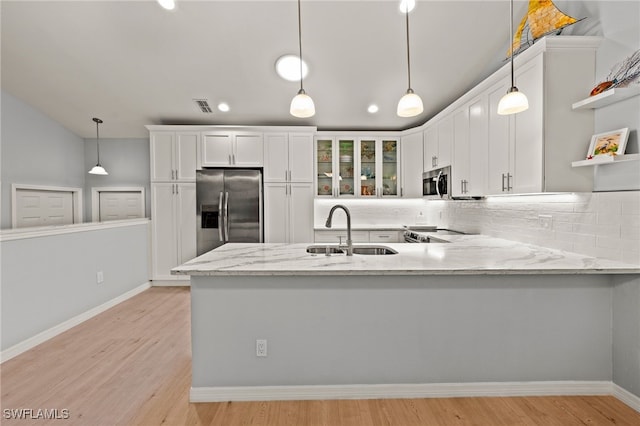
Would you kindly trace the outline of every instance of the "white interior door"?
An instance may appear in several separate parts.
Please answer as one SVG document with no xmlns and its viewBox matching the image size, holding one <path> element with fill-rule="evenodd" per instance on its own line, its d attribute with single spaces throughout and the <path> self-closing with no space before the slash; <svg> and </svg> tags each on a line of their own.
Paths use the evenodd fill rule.
<svg viewBox="0 0 640 426">
<path fill-rule="evenodd" d="M 40 226 L 61 225 L 72 224 L 74 220 L 73 192 L 69 191 L 57 191 L 18 189 L 16 192 L 16 225 L 18 228 Z"/>
<path fill-rule="evenodd" d="M 99 193 L 99 220 L 103 221 L 129 219 L 136 218 L 140 218 L 144 217 L 144 202 L 141 191 L 104 191 Z"/>
</svg>

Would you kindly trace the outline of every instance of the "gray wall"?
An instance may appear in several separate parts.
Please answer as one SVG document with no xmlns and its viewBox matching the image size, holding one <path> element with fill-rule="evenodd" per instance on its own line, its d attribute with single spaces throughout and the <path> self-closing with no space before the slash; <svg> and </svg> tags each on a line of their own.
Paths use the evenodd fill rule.
<svg viewBox="0 0 640 426">
<path fill-rule="evenodd" d="M 148 281 L 148 243 L 149 223 L 128 226 L 1 242 L 1 277 L 2 287 L 1 310 L 1 349 L 4 350 L 91 309 L 143 284 Z M 104 271 L 104 283 L 96 284 L 97 271 Z"/>
<path fill-rule="evenodd" d="M 85 155 L 83 139 L 74 134 L 44 114 L 4 91 L 0 94 L 2 115 L 1 140 L 2 157 L 1 172 L 2 181 L 1 196 L 0 229 L 11 228 L 11 183 L 84 188 L 85 180 Z"/>
<path fill-rule="evenodd" d="M 86 173 L 85 180 L 85 221 L 90 222 L 92 217 L 91 204 L 91 187 L 117 186 L 138 187 L 145 187 L 146 217 L 150 217 L 150 146 L 149 139 L 104 139 L 100 138 L 100 157 L 101 163 L 110 174 L 106 176 L 92 175 Z M 84 164 L 87 172 L 97 163 L 96 139 L 86 139 Z"/>
<path fill-rule="evenodd" d="M 611 277 L 603 275 L 520 276 L 343 276 L 209 277 L 191 276 L 193 387 L 291 385 L 505 382 L 511 381 L 612 380 Z M 256 358 L 255 339 L 268 339 L 268 358 Z"/>
<path fill-rule="evenodd" d="M 613 301 L 613 382 L 640 398 L 640 278 L 636 276 L 621 276 L 614 278 Z"/>
</svg>

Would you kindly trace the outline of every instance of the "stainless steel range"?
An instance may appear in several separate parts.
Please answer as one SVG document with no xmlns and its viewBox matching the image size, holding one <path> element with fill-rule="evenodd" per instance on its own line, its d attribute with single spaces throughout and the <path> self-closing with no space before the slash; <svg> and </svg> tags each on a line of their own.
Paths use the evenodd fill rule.
<svg viewBox="0 0 640 426">
<path fill-rule="evenodd" d="M 437 236 L 443 235 L 464 235 L 463 232 L 440 228 L 433 226 L 405 226 L 404 237 L 405 242 L 412 243 L 447 243 L 448 241 L 437 238 Z"/>
</svg>

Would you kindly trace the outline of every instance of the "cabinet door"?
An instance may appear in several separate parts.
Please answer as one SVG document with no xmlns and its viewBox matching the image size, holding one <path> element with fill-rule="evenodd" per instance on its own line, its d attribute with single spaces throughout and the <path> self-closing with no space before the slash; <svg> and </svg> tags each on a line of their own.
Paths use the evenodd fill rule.
<svg viewBox="0 0 640 426">
<path fill-rule="evenodd" d="M 488 93 L 489 103 L 488 156 L 488 176 L 487 185 L 488 194 L 502 194 L 506 192 L 506 175 L 512 173 L 510 167 L 510 116 L 497 114 L 497 109 L 500 99 L 506 94 L 510 84 L 506 80 L 490 89 Z"/>
<path fill-rule="evenodd" d="M 423 161 L 423 132 L 403 136 L 401 142 L 401 169 L 402 175 L 401 188 L 401 197 L 415 198 L 422 197 L 422 183 Z"/>
<path fill-rule="evenodd" d="M 438 148 L 438 133 L 437 124 L 431 126 L 424 131 L 423 138 L 423 155 L 424 153 L 423 162 L 423 171 L 428 171 L 436 168 L 436 160 Z"/>
<path fill-rule="evenodd" d="M 313 220 L 314 215 L 313 198 L 313 182 L 295 182 L 290 184 L 289 191 L 289 236 L 288 243 L 301 243 L 313 241 Z"/>
<path fill-rule="evenodd" d="M 488 159 L 488 100 L 487 95 L 483 95 L 469 105 L 469 144 L 468 182 L 465 186 L 467 196 L 484 196 L 486 192 L 487 167 Z"/>
<path fill-rule="evenodd" d="M 288 242 L 288 231 L 287 226 L 288 222 L 287 218 L 289 209 L 288 206 L 288 184 L 283 182 L 277 183 L 264 183 L 264 231 L 266 243 L 284 243 Z M 310 219 L 313 220 L 313 214 Z"/>
<path fill-rule="evenodd" d="M 314 170 L 313 165 L 313 134 L 289 133 L 289 175 L 291 182 L 307 182 L 312 183 Z"/>
<path fill-rule="evenodd" d="M 454 127 L 453 116 L 451 113 L 438 124 L 438 142 L 437 163 L 437 167 L 439 168 L 451 165 L 451 153 L 453 148 L 454 138 Z"/>
<path fill-rule="evenodd" d="M 199 140 L 199 133 L 194 132 L 190 133 L 177 133 L 175 140 L 175 166 L 178 180 L 195 182 L 196 175 L 197 148 Z"/>
<path fill-rule="evenodd" d="M 288 134 L 264 134 L 264 182 L 286 182 L 288 178 L 287 174 L 289 169 Z M 308 162 L 312 163 L 312 148 L 309 153 Z"/>
<path fill-rule="evenodd" d="M 234 147 L 234 151 L 232 154 L 232 161 L 234 166 L 242 166 L 257 167 L 263 165 L 263 138 L 261 133 L 237 133 L 235 136 Z"/>
<path fill-rule="evenodd" d="M 358 192 L 361 197 L 374 197 L 378 196 L 378 189 L 381 184 L 379 180 L 381 175 L 379 164 L 380 162 L 379 158 L 381 150 L 376 140 L 372 138 L 361 138 L 359 141 L 359 160 L 358 164 L 359 172 L 355 174 L 360 176 Z"/>
<path fill-rule="evenodd" d="M 453 196 L 466 196 L 466 190 L 465 185 L 468 186 L 469 176 L 469 111 L 466 104 L 464 107 L 454 112 L 454 132 L 453 155 L 451 178 L 452 179 L 451 186 Z"/>
<path fill-rule="evenodd" d="M 206 132 L 202 134 L 202 145 L 201 154 L 203 167 L 222 167 L 231 165 L 231 160 L 233 140 L 233 134 L 226 132 Z"/>
<path fill-rule="evenodd" d="M 379 182 L 380 194 L 383 197 L 397 197 L 399 194 L 399 178 L 398 173 L 400 156 L 399 153 L 399 144 L 397 139 L 383 139 L 379 145 L 380 149 L 379 161 L 380 167 L 379 175 L 377 181 Z"/>
<path fill-rule="evenodd" d="M 338 148 L 337 159 L 337 168 L 339 175 L 334 178 L 334 184 L 338 189 L 338 194 L 341 196 L 353 196 L 355 193 L 355 186 L 356 182 L 354 177 L 355 175 L 355 139 L 345 138 L 339 138 L 337 141 Z"/>
<path fill-rule="evenodd" d="M 543 191 L 544 146 L 543 123 L 543 59 L 541 55 L 520 68 L 516 76 L 516 85 L 522 93 L 526 94 L 530 107 L 525 111 L 514 115 L 515 127 L 513 178 L 513 193 L 535 193 Z"/>
<path fill-rule="evenodd" d="M 332 138 L 320 138 L 316 140 L 315 156 L 316 168 L 316 179 L 317 185 L 316 196 L 331 196 L 335 195 L 333 180 L 334 170 L 334 142 Z"/>
<path fill-rule="evenodd" d="M 194 183 L 181 183 L 176 185 L 176 195 L 175 193 L 176 205 L 177 241 L 176 240 L 178 265 L 186 262 L 196 257 L 196 184 Z"/>
<path fill-rule="evenodd" d="M 173 163 L 174 153 L 174 144 L 175 134 L 172 132 L 152 132 L 150 136 L 150 167 L 151 181 L 171 181 L 174 177 L 174 167 Z"/>
<path fill-rule="evenodd" d="M 177 266 L 178 258 L 177 254 L 176 233 L 175 208 L 174 204 L 175 190 L 176 185 L 172 183 L 155 183 L 151 185 L 152 197 L 152 275 L 153 279 L 175 279 L 170 273 L 170 269 Z"/>
</svg>

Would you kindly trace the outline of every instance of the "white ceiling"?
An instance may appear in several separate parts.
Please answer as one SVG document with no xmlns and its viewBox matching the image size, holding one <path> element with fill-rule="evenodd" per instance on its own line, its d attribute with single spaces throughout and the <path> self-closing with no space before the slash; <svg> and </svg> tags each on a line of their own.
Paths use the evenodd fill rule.
<svg viewBox="0 0 640 426">
<path fill-rule="evenodd" d="M 180 1 L 175 11 L 165 11 L 154 0 L 136 1 L 1 1 L 1 65 L 2 89 L 29 103 L 83 138 L 96 137 L 92 117 L 102 117 L 101 138 L 148 137 L 145 124 L 315 125 L 321 130 L 406 129 L 424 122 L 503 64 L 508 41 L 509 1 L 420 1 L 410 17 L 412 87 L 423 99 L 426 111 L 416 118 L 397 118 L 396 104 L 407 88 L 404 14 L 399 13 L 398 0 L 356 1 L 302 0 L 303 55 L 311 70 L 303 85 L 316 104 L 316 116 L 301 120 L 288 115 L 289 103 L 298 90 L 298 83 L 281 80 L 274 72 L 275 59 L 284 54 L 297 52 L 297 5 L 295 0 L 265 1 Z M 202 114 L 195 106 L 193 98 L 206 98 L 214 108 L 222 100 L 232 106 L 229 113 Z M 526 0 L 515 4 L 515 23 L 526 13 Z M 381 110 L 374 115 L 365 112 L 370 103 L 378 104 Z"/>
</svg>

